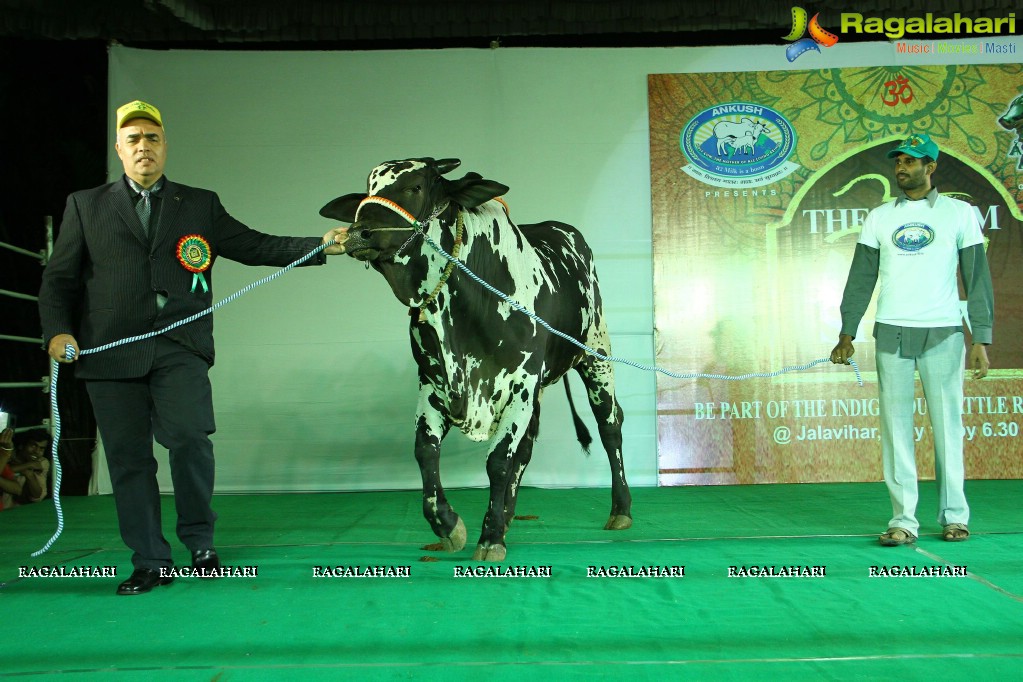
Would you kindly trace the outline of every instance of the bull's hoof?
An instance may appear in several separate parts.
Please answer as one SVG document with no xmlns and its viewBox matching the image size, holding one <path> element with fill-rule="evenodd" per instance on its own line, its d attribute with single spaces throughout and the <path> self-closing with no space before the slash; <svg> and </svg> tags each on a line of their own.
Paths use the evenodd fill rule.
<svg viewBox="0 0 1023 682">
<path fill-rule="evenodd" d="M 462 550 L 465 546 L 467 538 L 467 532 L 462 519 L 458 516 L 458 521 L 448 537 L 441 539 L 441 543 L 445 552 L 457 552 Z"/>
<path fill-rule="evenodd" d="M 498 562 L 502 561 L 506 558 L 507 550 L 505 546 L 501 545 L 493 545 L 487 546 L 479 544 L 472 558 L 473 561 L 489 561 Z"/>
<path fill-rule="evenodd" d="M 623 515 L 611 515 L 604 527 L 604 530 L 626 530 L 632 526 L 632 521 L 631 517 Z"/>
</svg>

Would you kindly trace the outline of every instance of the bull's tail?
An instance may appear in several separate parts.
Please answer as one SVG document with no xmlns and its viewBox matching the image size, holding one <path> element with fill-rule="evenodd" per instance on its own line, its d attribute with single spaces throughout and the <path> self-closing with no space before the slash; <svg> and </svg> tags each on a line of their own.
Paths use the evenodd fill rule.
<svg viewBox="0 0 1023 682">
<path fill-rule="evenodd" d="M 568 375 L 566 374 L 563 379 L 571 413 L 576 432 L 577 438 L 586 454 L 590 454 L 589 448 L 592 442 L 592 437 L 584 422 L 579 416 L 575 408 L 570 386 Z"/>
</svg>

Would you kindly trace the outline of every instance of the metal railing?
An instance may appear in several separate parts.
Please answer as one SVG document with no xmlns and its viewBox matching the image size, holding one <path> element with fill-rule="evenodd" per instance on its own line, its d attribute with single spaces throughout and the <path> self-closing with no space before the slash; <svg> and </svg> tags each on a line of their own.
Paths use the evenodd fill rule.
<svg viewBox="0 0 1023 682">
<path fill-rule="evenodd" d="M 45 266 L 52 252 L 53 238 L 53 222 L 51 216 L 45 216 L 46 248 L 36 252 L 25 249 L 15 245 L 0 241 L 0 247 L 20 255 L 28 257 L 39 261 L 41 266 Z M 51 380 L 51 376 L 44 376 L 38 381 L 0 381 L 0 389 L 11 389 L 38 388 L 41 394 L 48 394 Z M 0 328 L 0 341 L 34 344 L 37 348 L 42 346 L 44 340 L 40 337 L 29 337 L 3 333 Z M 4 297 L 35 302 L 39 301 L 38 297 L 30 294 L 0 289 L 0 297 Z M 17 433 L 42 428 L 52 433 L 52 413 L 51 418 L 46 420 L 41 424 L 30 425 L 20 424 L 14 429 Z M 43 398 L 47 403 L 49 398 Z M 4 322 L 0 318 L 0 325 Z"/>
</svg>

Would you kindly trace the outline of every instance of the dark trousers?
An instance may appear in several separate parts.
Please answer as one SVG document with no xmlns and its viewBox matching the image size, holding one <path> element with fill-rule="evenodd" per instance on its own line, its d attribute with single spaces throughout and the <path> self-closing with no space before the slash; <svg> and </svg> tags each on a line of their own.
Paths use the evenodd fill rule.
<svg viewBox="0 0 1023 682">
<path fill-rule="evenodd" d="M 153 451 L 153 438 L 168 450 L 177 516 L 176 532 L 182 543 L 191 551 L 212 548 L 215 514 L 211 507 L 215 468 L 212 444 L 209 437 L 215 430 L 211 388 L 206 361 L 178 344 L 163 337 L 156 337 L 156 356 L 149 374 L 137 379 L 88 381 L 87 386 L 107 458 L 122 539 L 133 552 L 132 561 L 135 568 L 157 568 L 173 566 L 171 548 L 162 532 L 160 495 L 156 476 L 157 464 Z"/>
</svg>

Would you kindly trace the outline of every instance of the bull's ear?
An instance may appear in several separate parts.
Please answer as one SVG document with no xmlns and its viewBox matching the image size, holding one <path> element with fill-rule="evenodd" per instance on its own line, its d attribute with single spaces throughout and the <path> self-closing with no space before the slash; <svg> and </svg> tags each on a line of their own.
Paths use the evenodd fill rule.
<svg viewBox="0 0 1023 682">
<path fill-rule="evenodd" d="M 353 223 L 355 219 L 355 215 L 359 205 L 366 195 L 359 193 L 355 193 L 342 196 L 333 200 L 320 209 L 319 214 L 324 217 L 333 219 L 343 222 Z"/>
<path fill-rule="evenodd" d="M 436 168 L 439 175 L 443 175 L 457 168 L 461 163 L 459 159 L 451 158 L 446 159 L 440 159 L 435 162 Z"/>
<path fill-rule="evenodd" d="M 448 195 L 451 200 L 465 208 L 475 208 L 490 200 L 503 195 L 509 191 L 508 187 L 495 181 L 485 179 L 476 173 L 469 173 L 460 180 L 449 181 L 447 187 Z"/>
</svg>

